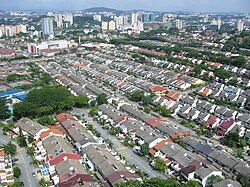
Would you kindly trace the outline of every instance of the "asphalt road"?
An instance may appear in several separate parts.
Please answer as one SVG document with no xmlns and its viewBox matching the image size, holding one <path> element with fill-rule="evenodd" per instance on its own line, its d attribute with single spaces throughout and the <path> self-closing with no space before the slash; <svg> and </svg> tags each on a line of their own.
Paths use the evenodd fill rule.
<svg viewBox="0 0 250 187">
<path fill-rule="evenodd" d="M 145 157 L 142 157 L 134 153 L 132 149 L 124 146 L 117 138 L 116 136 L 111 135 L 108 131 L 108 130 L 102 128 L 102 126 L 95 121 L 90 117 L 88 115 L 88 111 L 84 109 L 75 109 L 71 112 L 74 114 L 80 115 L 84 114 L 84 119 L 85 119 L 92 124 L 93 124 L 93 126 L 101 135 L 104 139 L 108 139 L 112 141 L 113 145 L 113 147 L 118 153 L 124 157 L 128 164 L 136 166 L 136 169 L 138 169 L 145 172 L 151 177 L 156 177 L 165 178 L 165 179 L 169 178 L 168 176 L 161 173 L 153 169 L 149 164 Z"/>
<path fill-rule="evenodd" d="M 21 170 L 21 176 L 19 177 L 20 181 L 22 181 L 23 182 L 25 187 L 39 187 L 38 180 L 37 181 L 36 177 L 32 176 L 32 172 L 36 169 L 32 166 L 30 166 L 31 159 L 29 158 L 28 157 L 25 149 L 23 148 L 18 147 L 17 154 L 17 156 L 16 156 L 18 159 L 16 166 L 18 166 Z"/>
<path fill-rule="evenodd" d="M 32 176 L 32 172 L 36 169 L 32 166 L 30 166 L 31 159 L 29 158 L 28 157 L 25 149 L 18 146 L 15 141 L 12 142 L 17 145 L 17 153 L 15 157 L 19 159 L 18 160 L 16 163 L 16 167 L 17 165 L 21 170 L 21 174 L 19 178 L 24 184 L 25 187 L 39 187 L 38 180 L 34 177 Z M 2 127 L 0 127 L 0 145 L 2 145 L 8 143 L 11 139 L 10 137 L 3 135 L 2 131 Z"/>
</svg>

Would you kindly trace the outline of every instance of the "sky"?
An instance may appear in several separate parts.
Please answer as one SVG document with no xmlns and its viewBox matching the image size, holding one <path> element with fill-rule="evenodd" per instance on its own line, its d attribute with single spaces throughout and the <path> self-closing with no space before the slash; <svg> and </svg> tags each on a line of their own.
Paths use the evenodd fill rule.
<svg viewBox="0 0 250 187">
<path fill-rule="evenodd" d="M 250 0 L 0 0 L 0 10 L 63 10 L 83 10 L 87 8 L 94 7 L 106 7 L 113 8 L 121 10 L 132 10 L 139 9 L 157 11 L 180 11 L 203 12 L 245 12 L 250 13 Z"/>
</svg>

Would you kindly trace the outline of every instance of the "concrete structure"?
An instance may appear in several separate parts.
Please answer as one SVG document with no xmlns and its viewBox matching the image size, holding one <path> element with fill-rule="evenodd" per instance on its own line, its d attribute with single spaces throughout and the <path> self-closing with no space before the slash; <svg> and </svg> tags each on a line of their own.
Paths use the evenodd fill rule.
<svg viewBox="0 0 250 187">
<path fill-rule="evenodd" d="M 41 28 L 42 34 L 43 36 L 47 36 L 54 37 L 54 26 L 53 21 L 55 20 L 51 17 L 46 17 L 48 18 L 42 18 L 41 23 Z"/>
<path fill-rule="evenodd" d="M 104 22 L 103 20 L 102 25 L 102 30 L 108 30 L 108 24 L 109 26 L 108 22 Z"/>
<path fill-rule="evenodd" d="M 53 40 L 55 41 L 50 41 L 42 42 L 38 44 L 32 43 L 28 44 L 28 52 L 32 54 L 42 54 L 43 51 L 49 49 L 53 50 L 54 49 L 65 49 L 69 47 L 70 47 L 70 43 L 68 41 L 64 40 Z"/>
<path fill-rule="evenodd" d="M 236 27 L 239 32 L 240 32 L 244 30 L 244 21 L 240 20 L 238 22 L 237 20 Z"/>
<path fill-rule="evenodd" d="M 108 30 L 112 31 L 116 30 L 116 25 L 115 21 L 111 20 L 109 23 L 108 28 Z"/>
</svg>

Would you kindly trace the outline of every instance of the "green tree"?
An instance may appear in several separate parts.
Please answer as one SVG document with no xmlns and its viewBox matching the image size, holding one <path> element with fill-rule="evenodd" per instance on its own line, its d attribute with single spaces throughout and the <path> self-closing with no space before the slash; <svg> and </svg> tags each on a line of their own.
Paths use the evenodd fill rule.
<svg viewBox="0 0 250 187">
<path fill-rule="evenodd" d="M 3 146 L 4 150 L 7 155 L 14 156 L 16 153 L 16 149 L 17 149 L 16 145 L 11 142 L 9 142 Z"/>
<path fill-rule="evenodd" d="M 163 160 L 158 158 L 156 158 L 155 161 L 155 168 L 160 171 L 163 172 L 165 172 L 167 167 L 166 166 Z"/>
<path fill-rule="evenodd" d="M 33 147 L 28 147 L 27 150 L 27 154 L 32 157 L 34 156 L 35 152 L 35 148 Z"/>
<path fill-rule="evenodd" d="M 17 138 L 17 142 L 20 147 L 27 147 L 27 144 L 26 139 L 23 135 L 19 135 Z"/>
<path fill-rule="evenodd" d="M 86 107 L 88 106 L 89 98 L 86 96 L 77 96 L 73 98 L 73 99 L 75 103 L 75 107 L 81 108 Z"/>
<path fill-rule="evenodd" d="M 145 142 L 145 143 L 140 146 L 140 150 L 143 155 L 146 156 L 144 155 L 149 155 L 149 144 Z"/>
<path fill-rule="evenodd" d="M 39 185 L 42 187 L 47 187 L 51 186 L 51 182 L 50 181 L 46 181 L 43 177 L 39 182 Z"/>
<path fill-rule="evenodd" d="M 16 181 L 10 186 L 13 187 L 22 187 L 23 186 L 21 182 L 20 181 Z"/>
<path fill-rule="evenodd" d="M 0 119 L 5 119 L 9 117 L 10 116 L 10 112 L 8 108 L 6 100 L 2 98 L 0 98 Z"/>
<path fill-rule="evenodd" d="M 138 102 L 142 101 L 142 100 L 144 96 L 144 92 L 142 91 L 137 91 L 139 90 L 132 92 L 131 96 L 130 94 L 130 99 L 133 101 Z"/>
<path fill-rule="evenodd" d="M 96 99 L 97 105 L 107 104 L 108 103 L 107 100 L 107 95 L 105 94 L 101 94 L 99 95 L 98 95 Z"/>
<path fill-rule="evenodd" d="M 37 122 L 42 125 L 47 126 L 48 125 L 52 125 L 56 123 L 58 121 L 54 118 L 48 117 L 49 116 L 46 116 L 39 118 Z"/>
<path fill-rule="evenodd" d="M 19 178 L 19 177 L 21 174 L 21 169 L 18 167 L 14 167 L 13 169 L 13 173 L 15 178 Z"/>
<path fill-rule="evenodd" d="M 212 187 L 214 184 L 223 180 L 220 176 L 212 175 L 213 176 L 209 177 L 208 182 L 208 186 L 211 186 Z"/>
</svg>

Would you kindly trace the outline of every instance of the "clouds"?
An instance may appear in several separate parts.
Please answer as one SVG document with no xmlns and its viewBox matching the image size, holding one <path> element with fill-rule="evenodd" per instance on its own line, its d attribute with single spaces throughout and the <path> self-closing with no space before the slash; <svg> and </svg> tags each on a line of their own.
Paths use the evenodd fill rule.
<svg viewBox="0 0 250 187">
<path fill-rule="evenodd" d="M 82 10 L 86 8 L 97 6 L 103 6 L 112 8 L 123 9 L 142 9 L 149 10 L 172 11 L 207 11 L 226 12 L 233 11 L 246 12 L 250 12 L 250 0 L 0 0 L 0 9 L 20 9 L 24 10 L 31 9 L 62 10 Z"/>
</svg>

